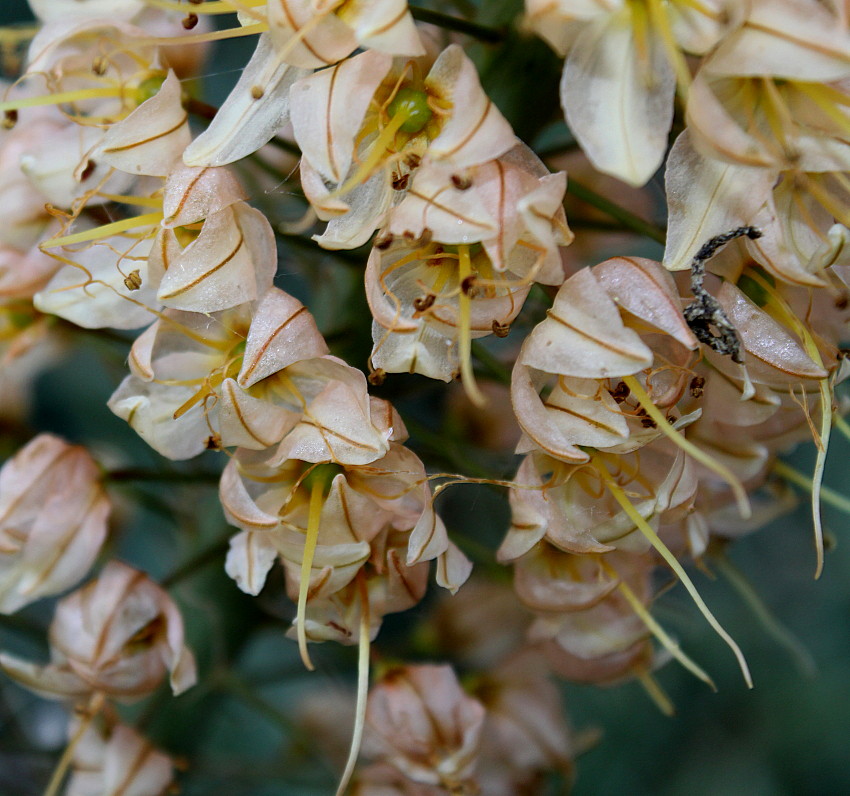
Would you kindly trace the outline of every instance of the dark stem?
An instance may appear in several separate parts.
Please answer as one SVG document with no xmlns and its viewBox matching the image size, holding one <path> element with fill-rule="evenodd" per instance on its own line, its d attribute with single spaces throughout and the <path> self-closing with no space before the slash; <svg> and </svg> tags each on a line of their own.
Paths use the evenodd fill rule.
<svg viewBox="0 0 850 796">
<path fill-rule="evenodd" d="M 442 28 L 466 34 L 485 43 L 497 44 L 503 42 L 506 38 L 507 30 L 488 27 L 483 25 L 428 9 L 414 6 L 410 6 L 410 11 L 414 19 L 418 21 L 433 24 Z"/>
<path fill-rule="evenodd" d="M 643 235 L 664 245 L 666 241 L 666 233 L 661 229 L 639 217 L 580 183 L 570 177 L 567 187 L 567 192 L 579 199 L 596 208 L 636 233 Z"/>
</svg>

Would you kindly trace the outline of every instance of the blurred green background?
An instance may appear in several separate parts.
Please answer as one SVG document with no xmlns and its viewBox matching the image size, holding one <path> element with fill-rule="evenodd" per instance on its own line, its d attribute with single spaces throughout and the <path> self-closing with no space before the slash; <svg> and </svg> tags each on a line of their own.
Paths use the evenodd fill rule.
<svg viewBox="0 0 850 796">
<path fill-rule="evenodd" d="M 818 668 L 808 676 L 766 630 L 726 579 L 693 574 L 704 598 L 746 652 L 756 685 L 748 692 L 730 652 L 702 620 L 680 587 L 657 603 L 657 617 L 681 639 L 684 649 L 713 675 L 721 691 L 714 694 L 676 665 L 667 665 L 657 676 L 679 711 L 673 719 L 662 716 L 636 683 L 604 689 L 565 684 L 566 705 L 577 730 L 600 729 L 603 737 L 579 759 L 575 794 L 813 796 L 850 792 L 850 534 L 847 517 L 825 506 L 825 523 L 833 542 L 822 579 L 815 583 L 809 509 L 804 495 L 797 510 L 776 524 L 734 544 L 729 555 L 779 622 L 801 641 Z M 110 552 L 162 578 L 172 577 L 201 663 L 202 681 L 174 703 L 164 690 L 130 712 L 161 746 L 192 761 L 182 784 L 185 795 L 292 796 L 331 793 L 336 773 L 317 749 L 320 739 L 306 735 L 294 720 L 294 706 L 306 692 L 353 684 L 354 651 L 322 646 L 315 655 L 319 673 L 304 673 L 293 644 L 282 636 L 292 608 L 280 597 L 280 574 L 257 601 L 241 594 L 221 570 L 225 527 L 212 483 L 115 487 L 113 496 L 125 502 L 118 512 L 125 520 Z M 125 371 L 126 346 L 84 337 L 39 379 L 28 429 L 3 448 L 21 446 L 26 432 L 50 430 L 91 446 L 100 458 L 123 466 L 160 467 L 163 463 L 104 404 Z M 500 55 L 480 46 L 473 47 L 487 87 L 523 135 L 549 141 L 569 137 L 562 126 L 550 124 L 560 64 L 543 45 L 514 36 Z M 64 716 L 60 709 L 4 682 L 0 686 L 0 796 L 25 796 L 40 793 L 61 742 Z M 488 490 L 467 488 L 449 494 L 440 507 L 449 524 L 492 547 L 506 522 L 505 500 Z M 52 611 L 48 600 L 0 622 L 0 649 L 31 655 L 44 654 L 43 632 Z M 221 46 L 203 82 L 205 98 L 214 103 L 224 96 L 251 47 L 248 42 Z M 363 307 L 357 271 L 334 278 L 335 296 L 323 295 L 320 317 L 324 332 Z M 440 387 L 418 380 L 418 400 L 406 399 L 401 411 L 427 425 L 436 422 Z M 835 434 L 825 482 L 844 494 L 850 493 L 847 441 Z M 390 653 L 404 641 L 408 617 L 389 619 L 377 645 Z M 24 0 L 2 0 L 0 24 L 28 19 Z M 483 3 L 483 19 L 511 18 L 516 2 Z M 292 292 L 310 291 L 306 281 L 285 267 L 277 284 Z M 339 275 L 346 268 L 314 253 L 314 283 L 325 268 Z M 790 459 L 796 468 L 810 473 L 814 458 L 811 444 Z M 200 465 L 173 466 L 175 472 L 215 471 L 221 461 L 209 455 Z M 196 568 L 177 579 L 182 563 L 198 561 Z M 663 197 L 658 177 L 649 192 Z M 259 205 L 277 197 L 256 195 Z"/>
</svg>

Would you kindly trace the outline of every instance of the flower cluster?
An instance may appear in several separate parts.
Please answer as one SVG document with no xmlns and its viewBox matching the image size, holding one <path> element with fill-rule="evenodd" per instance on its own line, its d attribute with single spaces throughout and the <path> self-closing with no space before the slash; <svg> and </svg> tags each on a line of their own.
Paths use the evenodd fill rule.
<svg viewBox="0 0 850 796">
<path fill-rule="evenodd" d="M 179 463 L 214 451 L 221 463 L 218 500 L 229 530 L 219 564 L 244 594 L 288 596 L 290 629 L 305 667 L 314 669 L 309 644 L 357 646 L 359 675 L 351 741 L 338 794 L 531 794 L 550 773 L 568 780 L 576 747 L 551 676 L 588 684 L 638 679 L 664 712 L 672 709 L 654 674 L 670 658 L 714 686 L 652 613 L 662 570 L 682 584 L 707 622 L 733 650 L 747 684 L 753 684 L 743 652 L 715 618 L 687 570 L 790 506 L 789 482 L 810 485 L 818 575 L 823 567 L 822 482 L 832 425 L 845 428 L 835 390 L 848 373 L 842 348 L 849 317 L 850 26 L 844 4 L 814 0 L 756 0 L 739 6 L 714 0 L 526 0 L 522 23 L 566 59 L 559 94 L 569 132 L 595 169 L 640 188 L 666 163 L 667 243 L 658 259 L 611 251 L 567 260 L 563 251 L 588 222 L 565 217 L 566 175 L 514 134 L 524 120 L 492 100 L 462 33 L 498 41 L 501 31 L 395 1 L 30 0 L 39 23 L 17 78 L 2 87 L 0 149 L 0 370 L 24 384 L 64 346 L 97 339 L 124 346 L 108 408 L 164 459 L 162 481 L 211 474 Z M 117 704 L 149 696 L 167 675 L 176 695 L 198 678 L 177 605 L 146 573 L 107 556 L 108 488 L 142 471 L 108 469 L 114 450 L 93 451 L 43 433 L 19 449 L 0 470 L 0 612 L 75 588 L 98 562 L 96 579 L 60 599 L 49 632 L 49 664 L 1 654 L 2 671 L 35 692 L 76 706 L 67 748 L 47 792 L 53 796 L 70 770 L 67 794 L 161 794 L 174 778 L 173 762 L 131 727 Z M 414 609 L 425 616 L 432 560 L 440 595 L 426 657 L 454 657 L 457 666 L 382 662 L 373 649 L 386 616 Z M 434 501 L 448 487 L 473 482 L 495 486 L 508 496 L 510 523 L 492 555 L 458 517 L 439 515 Z M 220 107 L 209 106 L 194 91 L 211 41 L 257 36 L 256 49 Z M 499 455 L 522 457 L 509 481 L 493 466 L 465 468 L 477 425 L 493 428 Z M 306 252 L 334 271 L 358 269 L 362 282 L 342 309 Z M 455 421 L 435 422 L 427 380 L 460 381 Z M 817 446 L 815 472 L 809 480 L 780 459 L 791 444 L 808 438 Z M 578 190 L 609 216 L 640 233 L 653 226 L 586 188 Z M 473 578 L 473 568 L 502 572 L 510 565 L 514 586 Z M 301 220 L 285 219 L 268 195 L 300 210 Z M 300 182 L 281 193 L 295 154 Z M 538 125 L 537 145 L 553 130 L 551 112 Z M 233 26 L 213 30 L 208 19 L 231 13 Z M 509 619 L 494 624 L 490 609 L 500 604 Z M 339 720 L 320 730 L 333 746 Z"/>
</svg>

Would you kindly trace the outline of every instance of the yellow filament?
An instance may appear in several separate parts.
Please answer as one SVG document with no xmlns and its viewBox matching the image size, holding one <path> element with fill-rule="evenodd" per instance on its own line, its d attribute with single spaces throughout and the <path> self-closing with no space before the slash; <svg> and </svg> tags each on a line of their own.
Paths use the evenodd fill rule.
<svg viewBox="0 0 850 796">
<path fill-rule="evenodd" d="M 691 76 L 684 56 L 675 39 L 667 11 L 660 0 L 648 0 L 649 14 L 650 20 L 657 32 L 667 56 L 668 61 L 675 72 L 678 92 L 683 102 L 687 101 L 687 95 L 691 82 Z"/>
<path fill-rule="evenodd" d="M 797 87 L 822 110 L 831 120 L 835 122 L 845 135 L 850 129 L 850 117 L 839 109 L 838 105 L 847 106 L 850 102 L 850 98 L 833 89 L 833 93 L 818 90 L 827 88 L 815 84 L 811 85 L 805 84 Z"/>
<path fill-rule="evenodd" d="M 132 99 L 136 97 L 137 93 L 134 89 L 119 87 L 111 87 L 109 88 L 94 88 L 63 92 L 0 102 L 0 112 L 23 109 L 31 107 L 71 103 L 91 99 L 116 97 Z"/>
<path fill-rule="evenodd" d="M 745 490 L 739 479 L 724 465 L 700 449 L 670 424 L 665 416 L 654 404 L 648 394 L 634 376 L 624 376 L 623 380 L 649 417 L 653 420 L 660 431 L 671 439 L 676 445 L 725 481 L 731 488 L 736 498 L 741 516 L 747 518 L 751 516 L 751 507 Z"/>
<path fill-rule="evenodd" d="M 355 720 L 353 729 L 352 740 L 346 765 L 336 792 L 336 796 L 343 796 L 353 775 L 357 759 L 360 751 L 365 722 L 369 680 L 370 630 L 370 611 L 368 593 L 365 577 L 361 568 L 357 576 L 357 583 L 361 609 L 359 630 L 358 653 L 358 681 Z"/>
<path fill-rule="evenodd" d="M 812 501 L 811 501 L 816 557 L 815 579 L 819 578 L 822 572 L 824 563 L 823 532 L 820 507 L 822 484 L 832 424 L 832 392 L 828 377 L 818 380 L 820 401 L 821 421 L 820 433 L 815 440 L 817 451 L 811 489 Z M 768 297 L 765 309 L 792 328 L 801 341 L 807 354 L 818 367 L 823 368 L 823 361 L 814 338 L 780 294 L 753 268 L 747 274 L 764 290 Z"/>
<path fill-rule="evenodd" d="M 591 460 L 600 477 L 604 480 L 609 491 L 627 515 L 678 577 L 709 624 L 728 645 L 735 655 L 748 687 L 752 688 L 753 684 L 747 663 L 742 652 L 736 643 L 720 624 L 701 597 L 696 587 L 682 566 L 654 530 L 634 506 L 600 460 L 595 457 Z"/>
<path fill-rule="evenodd" d="M 177 45 L 181 46 L 253 35 L 269 31 L 268 23 L 257 23 L 235 28 L 231 28 L 199 34 L 170 37 L 153 37 L 139 40 L 138 43 L 143 45 L 166 46 L 172 46 Z"/>
<path fill-rule="evenodd" d="M 162 199 L 155 197 L 148 197 L 124 195 L 102 193 L 98 193 L 98 197 L 117 203 L 133 206 L 137 206 L 155 208 L 162 208 Z"/>
<path fill-rule="evenodd" d="M 716 686 L 711 677 L 697 664 L 682 651 L 678 644 L 674 641 L 654 618 L 631 588 L 613 567 L 602 559 L 602 566 L 610 575 L 618 579 L 618 588 L 635 613 L 663 646 L 682 666 L 708 685 L 716 692 Z"/>
<path fill-rule="evenodd" d="M 73 760 L 74 752 L 94 719 L 100 712 L 104 704 L 105 698 L 103 693 L 96 693 L 92 698 L 73 736 L 70 740 L 53 773 L 43 796 L 56 796 L 59 792 L 61 786 L 67 772 Z"/>
<path fill-rule="evenodd" d="M 850 213 L 845 205 L 840 202 L 836 201 L 817 179 L 805 174 L 800 174 L 808 190 L 821 205 L 825 209 L 839 221 L 846 226 L 850 226 Z"/>
<path fill-rule="evenodd" d="M 306 608 L 311 570 L 317 544 L 324 490 L 324 480 L 318 475 L 313 482 L 311 488 L 309 504 L 308 525 L 305 538 L 301 569 L 296 622 L 297 622 L 297 637 L 301 659 L 308 670 L 313 671 L 314 667 L 309 655 L 306 634 Z"/>
<path fill-rule="evenodd" d="M 393 142 L 396 134 L 408 118 L 408 114 L 400 112 L 391 118 L 389 122 L 371 146 L 367 158 L 362 162 L 353 175 L 327 197 L 328 199 L 337 197 L 346 193 L 369 178 L 374 170 L 381 162 L 389 147 Z"/>
<path fill-rule="evenodd" d="M 662 714 L 668 717 L 675 716 L 675 707 L 672 701 L 652 675 L 647 669 L 641 669 L 637 674 L 638 679 L 647 694 Z"/>
<path fill-rule="evenodd" d="M 189 12 L 199 15 L 219 15 L 236 13 L 241 10 L 239 6 L 254 8 L 265 4 L 267 0 L 241 0 L 237 3 L 232 4 L 223 0 L 212 0 L 198 4 L 194 4 L 187 6 L 185 2 L 178 2 L 174 0 L 144 0 L 145 4 L 154 7 L 183 12 Z"/>
<path fill-rule="evenodd" d="M 135 216 L 78 233 L 48 240 L 40 245 L 40 249 L 49 249 L 102 239 L 131 229 L 135 229 L 145 226 L 157 224 L 163 219 L 162 211 L 153 213 Z"/>
<path fill-rule="evenodd" d="M 458 298 L 459 306 L 459 336 L 458 345 L 462 383 L 465 391 L 471 402 L 478 407 L 486 406 L 486 400 L 478 388 L 474 376 L 471 359 L 471 298 L 463 288 L 464 282 L 473 275 L 468 245 L 459 245 L 458 281 L 461 287 Z"/>
</svg>

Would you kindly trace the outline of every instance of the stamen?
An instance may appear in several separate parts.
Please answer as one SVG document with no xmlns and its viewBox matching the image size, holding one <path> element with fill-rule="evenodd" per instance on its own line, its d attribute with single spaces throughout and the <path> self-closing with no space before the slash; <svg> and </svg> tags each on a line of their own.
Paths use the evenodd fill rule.
<svg viewBox="0 0 850 796">
<path fill-rule="evenodd" d="M 311 671 L 315 669 L 310 658 L 307 646 L 306 629 L 306 607 L 311 570 L 317 544 L 321 513 L 323 503 L 325 480 L 318 472 L 312 481 L 309 502 L 308 525 L 304 545 L 300 578 L 297 614 L 297 637 L 301 658 L 306 668 Z"/>
<path fill-rule="evenodd" d="M 359 630 L 358 653 L 358 684 L 354 726 L 351 745 L 346 765 L 336 792 L 336 796 L 343 796 L 352 777 L 360 750 L 365 724 L 369 679 L 370 649 L 370 608 L 366 581 L 362 568 L 357 574 L 357 583 L 361 609 Z"/>
<path fill-rule="evenodd" d="M 655 405 L 648 394 L 634 376 L 624 376 L 623 380 L 647 414 L 656 424 L 657 428 L 685 452 L 721 478 L 729 485 L 735 495 L 740 515 L 745 518 L 751 517 L 751 507 L 745 490 L 739 479 L 724 465 L 700 449 L 670 424 L 665 416 Z"/>
<path fill-rule="evenodd" d="M 668 717 L 673 717 L 675 714 L 675 707 L 668 695 L 664 691 L 657 681 L 647 669 L 642 669 L 637 672 L 637 677 L 647 694 L 662 714 Z"/>
<path fill-rule="evenodd" d="M 136 93 L 134 89 L 122 87 L 110 87 L 108 88 L 91 88 L 18 99 L 0 102 L 0 113 L 32 107 L 72 103 L 89 99 L 112 98 L 133 99 Z"/>
<path fill-rule="evenodd" d="M 231 14 L 236 13 L 240 10 L 237 6 L 244 6 L 252 8 L 267 4 L 265 0 L 241 0 L 233 5 L 225 0 L 209 0 L 205 2 L 190 5 L 192 13 L 198 14 L 215 15 Z M 144 0 L 144 4 L 154 7 L 183 12 L 187 10 L 187 3 L 174 0 Z"/>
<path fill-rule="evenodd" d="M 601 565 L 610 575 L 618 579 L 618 588 L 635 613 L 667 651 L 686 669 L 708 685 L 716 692 L 717 688 L 711 677 L 681 650 L 677 642 L 672 639 L 647 609 L 642 602 L 613 566 L 604 560 L 600 559 Z"/>
<path fill-rule="evenodd" d="M 655 27 L 667 56 L 668 61 L 675 72 L 678 92 L 682 101 L 686 102 L 691 82 L 691 76 L 684 56 L 675 39 L 667 10 L 668 6 L 662 5 L 661 0 L 648 0 L 649 15 L 651 24 Z"/>
<path fill-rule="evenodd" d="M 477 387 L 471 361 L 471 298 L 463 286 L 473 274 L 468 245 L 461 245 L 457 247 L 459 252 L 458 279 L 461 289 L 458 297 L 459 307 L 459 336 L 458 345 L 462 384 L 467 395 L 472 403 L 479 408 L 485 406 L 487 402 L 484 396 Z"/>
<path fill-rule="evenodd" d="M 816 551 L 816 562 L 815 579 L 819 578 L 823 570 L 824 556 L 823 532 L 820 507 L 822 484 L 831 431 L 833 411 L 833 398 L 829 377 L 818 380 L 821 416 L 820 438 L 815 440 L 817 449 L 816 460 L 811 486 L 813 527 Z M 749 275 L 764 291 L 768 298 L 765 309 L 792 328 L 795 333 L 800 339 L 807 354 L 818 367 L 824 367 L 817 344 L 809 330 L 799 319 L 785 300 L 765 278 L 755 269 L 749 269 Z"/>
<path fill-rule="evenodd" d="M 752 688 L 753 684 L 747 663 L 742 652 L 736 643 L 720 624 L 701 597 L 696 587 L 680 563 L 641 514 L 637 511 L 622 489 L 613 478 L 602 461 L 595 457 L 591 460 L 594 467 L 605 482 L 611 494 L 636 526 L 676 574 L 691 596 L 700 611 L 711 626 L 733 651 L 748 687 Z"/>
<path fill-rule="evenodd" d="M 59 792 L 61 785 L 70 766 L 76 749 L 92 722 L 103 708 L 105 700 L 105 694 L 98 692 L 92 698 L 86 709 L 84 716 L 80 719 L 78 726 L 61 757 L 42 796 L 56 796 Z"/>
<path fill-rule="evenodd" d="M 254 35 L 266 32 L 270 29 L 267 23 L 257 23 L 235 28 L 231 28 L 199 34 L 171 37 L 153 37 L 137 40 L 140 45 L 167 46 L 182 46 Z"/>
<path fill-rule="evenodd" d="M 42 250 L 102 239 L 127 230 L 158 224 L 163 218 L 163 212 L 157 212 L 132 217 L 81 232 L 49 240 L 39 245 Z"/>
<path fill-rule="evenodd" d="M 162 208 L 162 198 L 112 194 L 104 193 L 97 193 L 98 196 L 109 201 L 130 206 L 138 206 L 154 208 Z"/>
</svg>

